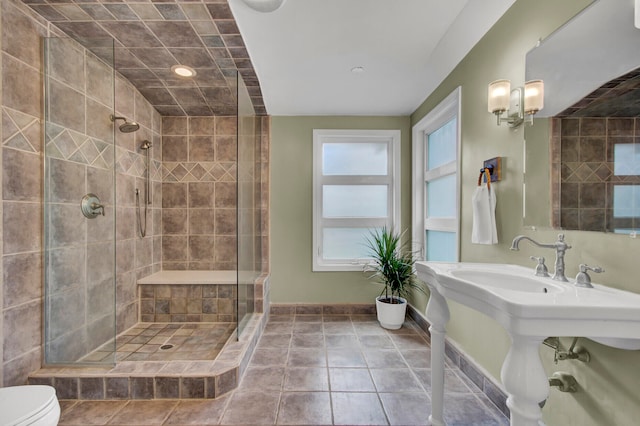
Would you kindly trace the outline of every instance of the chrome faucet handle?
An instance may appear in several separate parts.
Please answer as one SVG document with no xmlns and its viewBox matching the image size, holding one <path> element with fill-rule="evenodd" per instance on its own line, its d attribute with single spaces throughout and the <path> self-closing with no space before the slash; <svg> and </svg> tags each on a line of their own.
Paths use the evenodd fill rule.
<svg viewBox="0 0 640 426">
<path fill-rule="evenodd" d="M 90 206 L 93 211 L 93 212 L 97 214 L 96 211 L 101 210 L 101 213 L 104 217 L 105 215 L 105 210 L 103 205 L 99 203 L 95 202 L 94 202 L 90 204 Z"/>
<path fill-rule="evenodd" d="M 591 267 L 585 264 L 579 264 L 579 272 L 576 276 L 575 281 L 575 286 L 579 287 L 588 288 L 593 288 L 591 282 L 591 278 L 587 271 L 591 271 L 596 273 L 600 273 L 605 272 L 604 269 L 598 266 L 596 267 Z"/>
<path fill-rule="evenodd" d="M 541 257 L 530 256 L 530 259 L 538 262 L 535 269 L 535 275 L 537 276 L 544 277 L 548 277 L 551 275 L 549 275 L 547 267 L 544 262 L 545 262 L 545 258 L 541 256 Z"/>
</svg>

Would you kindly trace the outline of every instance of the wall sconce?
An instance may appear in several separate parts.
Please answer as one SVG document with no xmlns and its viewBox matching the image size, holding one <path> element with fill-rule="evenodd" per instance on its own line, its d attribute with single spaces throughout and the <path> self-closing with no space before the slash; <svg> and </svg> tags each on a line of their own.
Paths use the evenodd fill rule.
<svg viewBox="0 0 640 426">
<path fill-rule="evenodd" d="M 533 124 L 533 115 L 543 108 L 544 104 L 544 85 L 542 80 L 533 80 L 525 83 L 525 88 L 519 87 L 511 89 L 511 85 L 509 80 L 497 80 L 489 84 L 488 89 L 488 111 L 496 115 L 498 126 L 503 122 L 508 123 L 509 127 L 515 128 L 522 124 L 526 120 L 528 124 Z M 506 113 L 506 118 L 502 115 Z"/>
</svg>

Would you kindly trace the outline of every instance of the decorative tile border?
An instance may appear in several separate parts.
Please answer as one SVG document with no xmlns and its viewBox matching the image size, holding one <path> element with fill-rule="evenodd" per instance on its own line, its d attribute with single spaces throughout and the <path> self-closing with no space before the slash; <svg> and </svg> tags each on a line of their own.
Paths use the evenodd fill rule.
<svg viewBox="0 0 640 426">
<path fill-rule="evenodd" d="M 303 315 L 371 315 L 376 313 L 376 309 L 375 304 L 332 304 L 328 305 L 320 304 L 270 304 L 270 313 L 273 315 L 294 315 L 292 314 Z"/>
<path fill-rule="evenodd" d="M 41 124 L 40 119 L 3 106 L 2 109 L 2 124 L 3 138 L 2 142 L 3 146 L 30 152 L 40 152 L 41 140 L 40 134 Z"/>
<path fill-rule="evenodd" d="M 46 133 L 46 154 L 50 157 L 87 165 L 103 169 L 109 169 L 113 164 L 113 143 L 93 138 L 81 133 L 48 122 Z"/>
<path fill-rule="evenodd" d="M 237 173 L 237 164 L 234 162 L 162 162 L 162 182 L 235 182 Z"/>
</svg>

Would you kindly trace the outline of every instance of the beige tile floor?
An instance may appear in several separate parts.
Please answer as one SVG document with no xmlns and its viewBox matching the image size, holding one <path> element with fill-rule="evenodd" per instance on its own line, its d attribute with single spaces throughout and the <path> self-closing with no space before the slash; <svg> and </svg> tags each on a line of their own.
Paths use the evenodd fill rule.
<svg viewBox="0 0 640 426">
<path fill-rule="evenodd" d="M 272 315 L 239 387 L 233 392 L 215 400 L 79 401 L 61 400 L 62 412 L 60 425 L 347 425 L 425 425 L 430 411 L 430 351 L 427 336 L 408 320 L 400 331 L 383 330 L 372 316 L 347 315 Z M 458 370 L 453 368 L 446 371 L 445 419 L 448 425 L 509 425 L 508 419 Z"/>
</svg>

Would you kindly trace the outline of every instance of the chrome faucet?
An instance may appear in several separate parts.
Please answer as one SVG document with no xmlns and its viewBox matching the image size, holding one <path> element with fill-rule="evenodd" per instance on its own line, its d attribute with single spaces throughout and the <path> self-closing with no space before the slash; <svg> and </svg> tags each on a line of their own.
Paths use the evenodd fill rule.
<svg viewBox="0 0 640 426">
<path fill-rule="evenodd" d="M 529 237 L 522 235 L 515 237 L 512 242 L 511 250 L 519 251 L 519 242 L 526 239 L 538 247 L 556 249 L 555 271 L 552 279 L 558 281 L 569 282 L 565 275 L 565 265 L 564 258 L 566 250 L 572 248 L 564 240 L 564 234 L 559 234 L 556 242 L 549 244 L 542 244 L 537 242 Z"/>
</svg>

